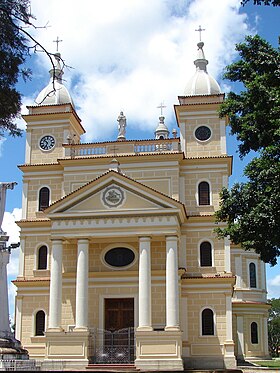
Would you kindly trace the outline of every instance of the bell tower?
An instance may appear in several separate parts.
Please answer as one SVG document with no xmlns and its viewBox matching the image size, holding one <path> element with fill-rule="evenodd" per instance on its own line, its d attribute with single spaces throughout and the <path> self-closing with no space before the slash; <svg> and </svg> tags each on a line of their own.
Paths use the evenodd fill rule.
<svg viewBox="0 0 280 373">
<path fill-rule="evenodd" d="M 80 143 L 80 137 L 85 131 L 81 125 L 81 121 L 76 112 L 72 98 L 67 89 L 64 85 L 62 80 L 63 72 L 61 65 L 62 61 L 60 53 L 55 53 L 54 58 L 53 65 L 50 71 L 50 80 L 47 86 L 40 92 L 35 101 L 35 105 L 28 107 L 29 113 L 22 118 L 27 122 L 26 135 L 26 143 L 25 164 L 31 164 L 54 163 L 57 159 L 65 156 L 65 150 L 62 145 L 69 142 L 69 138 L 76 143 Z"/>
<path fill-rule="evenodd" d="M 182 149 L 187 157 L 206 157 L 226 155 L 226 120 L 219 118 L 218 111 L 220 105 L 224 99 L 224 95 L 221 91 L 217 82 L 207 71 L 207 67 L 208 61 L 205 57 L 203 48 L 205 44 L 200 40 L 197 45 L 197 57 L 194 62 L 196 69 L 195 73 L 187 83 L 183 96 L 179 96 L 179 105 L 175 105 L 175 110 L 177 121 L 181 134 L 181 143 Z M 201 27 L 198 31 L 202 31 Z"/>
</svg>

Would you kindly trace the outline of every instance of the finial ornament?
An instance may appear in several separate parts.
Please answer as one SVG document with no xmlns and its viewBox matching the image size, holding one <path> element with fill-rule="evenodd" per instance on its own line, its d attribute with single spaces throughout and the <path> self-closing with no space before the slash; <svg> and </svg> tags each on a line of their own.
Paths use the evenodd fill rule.
<svg viewBox="0 0 280 373">
<path fill-rule="evenodd" d="M 59 39 L 58 35 L 56 40 L 53 40 L 53 43 L 54 41 L 57 45 L 56 50 L 58 53 L 58 46 L 59 42 L 62 42 L 64 40 Z"/>
<path fill-rule="evenodd" d="M 163 116 L 163 108 L 167 108 L 166 107 L 164 104 L 164 102 L 161 102 L 159 106 L 156 107 L 161 109 L 161 116 Z"/>
<path fill-rule="evenodd" d="M 198 29 L 196 29 L 194 30 L 199 32 L 199 40 L 201 43 L 201 32 L 206 30 L 204 29 L 202 29 L 201 26 L 200 24 Z"/>
</svg>

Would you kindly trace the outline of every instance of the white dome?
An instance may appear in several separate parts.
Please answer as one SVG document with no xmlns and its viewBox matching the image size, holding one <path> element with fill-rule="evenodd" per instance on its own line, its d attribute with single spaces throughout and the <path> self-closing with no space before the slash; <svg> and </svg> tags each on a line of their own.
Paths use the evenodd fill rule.
<svg viewBox="0 0 280 373">
<path fill-rule="evenodd" d="M 50 81 L 48 85 L 40 92 L 35 101 L 36 105 L 51 105 L 71 103 L 74 108 L 73 101 L 67 89 L 62 82 L 62 78 L 63 72 L 60 65 L 60 54 L 56 52 L 55 57 L 56 61 L 55 62 L 55 67 L 49 71 L 50 73 Z"/>
<path fill-rule="evenodd" d="M 198 58 L 193 62 L 196 66 L 196 72 L 188 82 L 185 89 L 184 94 L 185 96 L 200 95 L 209 95 L 222 93 L 221 92 L 220 88 L 217 82 L 212 76 L 208 74 L 206 66 L 207 66 L 208 62 L 205 58 L 203 50 L 204 43 L 199 41 L 198 46 Z"/>
<path fill-rule="evenodd" d="M 198 70 L 189 81 L 186 86 L 184 93 L 184 95 L 188 96 L 191 95 L 217 94 L 221 93 L 220 87 L 219 86 L 216 80 L 210 75 L 206 72 L 202 70 Z"/>
<path fill-rule="evenodd" d="M 74 106 L 72 99 L 66 87 L 62 84 L 55 80 L 53 84 L 53 80 L 40 92 L 35 101 L 37 105 L 48 105 L 61 104 L 70 103 Z"/>
</svg>

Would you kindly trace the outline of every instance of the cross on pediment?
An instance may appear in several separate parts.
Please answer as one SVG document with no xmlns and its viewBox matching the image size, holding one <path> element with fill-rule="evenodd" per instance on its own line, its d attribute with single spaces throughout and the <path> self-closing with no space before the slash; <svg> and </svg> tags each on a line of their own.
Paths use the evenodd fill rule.
<svg viewBox="0 0 280 373">
<path fill-rule="evenodd" d="M 115 145 L 111 147 L 112 152 L 113 150 L 114 158 L 116 155 L 116 151 L 120 149 L 117 147 L 115 146 L 117 145 Z"/>
</svg>

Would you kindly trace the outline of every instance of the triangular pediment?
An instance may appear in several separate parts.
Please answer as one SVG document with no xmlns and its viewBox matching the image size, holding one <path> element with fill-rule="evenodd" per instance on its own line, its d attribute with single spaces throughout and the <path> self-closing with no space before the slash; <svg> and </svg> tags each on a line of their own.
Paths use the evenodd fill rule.
<svg viewBox="0 0 280 373">
<path fill-rule="evenodd" d="M 186 216 L 184 206 L 179 202 L 124 175 L 114 171 L 110 171 L 85 185 L 56 202 L 44 211 L 48 217 L 53 218 L 66 217 L 70 218 L 92 216 L 103 216 L 124 214 L 139 215 L 157 213 L 175 213 L 180 215 L 180 220 L 184 220 Z"/>
</svg>

